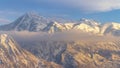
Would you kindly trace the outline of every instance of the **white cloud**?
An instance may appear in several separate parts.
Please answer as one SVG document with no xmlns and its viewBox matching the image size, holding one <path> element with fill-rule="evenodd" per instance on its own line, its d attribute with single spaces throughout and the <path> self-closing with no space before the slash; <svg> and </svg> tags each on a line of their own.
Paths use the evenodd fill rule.
<svg viewBox="0 0 120 68">
<path fill-rule="evenodd" d="M 0 19 L 0 23 L 3 24 L 10 23 L 11 21 L 7 19 L 1 18 Z"/>
<path fill-rule="evenodd" d="M 41 1 L 43 0 L 37 0 L 37 1 L 49 3 L 57 5 L 60 5 L 68 8 L 72 8 L 85 11 L 94 12 L 102 12 L 109 11 L 113 10 L 120 9 L 120 0 L 47 0 Z"/>
</svg>

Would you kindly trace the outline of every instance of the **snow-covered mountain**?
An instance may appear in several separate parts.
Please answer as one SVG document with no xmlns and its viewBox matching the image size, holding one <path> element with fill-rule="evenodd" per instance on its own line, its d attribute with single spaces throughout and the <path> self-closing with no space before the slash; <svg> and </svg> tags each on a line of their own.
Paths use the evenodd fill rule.
<svg viewBox="0 0 120 68">
<path fill-rule="evenodd" d="M 6 25 L 2 25 L 0 26 L 0 30 L 5 31 L 24 31 L 37 32 L 41 31 L 51 33 L 64 31 L 69 30 L 76 30 L 85 32 L 97 34 L 101 34 L 102 35 L 112 33 L 110 34 L 119 35 L 120 33 L 120 24 L 118 23 L 114 23 L 98 24 L 100 23 L 93 20 L 83 18 L 78 21 L 74 22 L 76 21 L 64 21 L 63 23 L 61 19 L 58 19 L 48 18 L 41 16 L 38 15 L 40 14 L 30 12 L 28 13 L 27 13 L 20 17 L 18 19 L 11 23 Z"/>
<path fill-rule="evenodd" d="M 47 26 L 47 23 L 51 22 L 50 21 L 44 17 L 43 16 L 39 16 L 39 15 L 35 13 L 30 12 L 28 13 L 27 13 L 24 15 L 20 17 L 12 23 L 11 23 L 7 25 L 1 26 L 1 29 L 4 30 L 10 30 L 23 31 L 27 30 L 30 31 L 39 31 L 43 29 L 43 28 Z"/>
<path fill-rule="evenodd" d="M 78 30 L 82 30 L 84 32 L 88 32 L 95 33 L 95 34 L 100 32 L 100 26 L 99 28 L 100 24 L 97 24 L 99 23 L 93 20 L 85 19 L 84 18 L 80 20 L 80 23 L 76 24 L 75 24 L 73 29 Z"/>
<path fill-rule="evenodd" d="M 101 30 L 101 34 L 108 34 L 109 33 L 113 35 L 118 35 L 116 36 L 120 35 L 120 24 L 118 23 L 113 22 L 111 23 L 107 23 L 102 26 Z"/>
<path fill-rule="evenodd" d="M 46 27 L 42 30 L 50 33 L 53 33 L 57 31 L 62 31 L 67 29 L 61 24 L 56 22 L 51 22 L 46 26 L 48 27 Z"/>
</svg>

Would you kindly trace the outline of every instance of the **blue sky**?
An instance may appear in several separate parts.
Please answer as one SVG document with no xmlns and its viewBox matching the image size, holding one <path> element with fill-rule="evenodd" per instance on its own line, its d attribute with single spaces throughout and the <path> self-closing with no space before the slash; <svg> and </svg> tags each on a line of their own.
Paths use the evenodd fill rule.
<svg viewBox="0 0 120 68">
<path fill-rule="evenodd" d="M 78 20 L 82 18 L 94 19 L 94 20 L 102 22 L 102 23 L 107 22 L 120 22 L 120 0 L 1 0 L 0 3 L 0 24 L 4 24 L 9 23 L 13 21 L 19 17 L 20 16 L 27 12 L 35 11 L 36 12 L 40 14 L 40 15 L 47 16 L 62 17 L 70 19 Z"/>
</svg>

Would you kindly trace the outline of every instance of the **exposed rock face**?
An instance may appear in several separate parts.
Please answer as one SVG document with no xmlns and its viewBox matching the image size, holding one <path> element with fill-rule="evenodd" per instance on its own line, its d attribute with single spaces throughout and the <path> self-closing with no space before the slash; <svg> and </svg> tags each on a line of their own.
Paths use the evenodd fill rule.
<svg viewBox="0 0 120 68">
<path fill-rule="evenodd" d="M 109 40 L 103 40 L 91 41 L 88 39 L 89 40 L 75 41 L 58 41 L 50 40 L 52 41 L 47 40 L 45 41 L 42 40 L 38 42 L 39 41 L 32 41 L 26 42 L 26 41 L 21 44 L 22 43 L 18 43 L 22 46 L 22 48 L 18 46 L 18 44 L 9 36 L 5 34 L 1 34 L 0 37 L 0 67 L 7 68 L 82 68 L 108 68 L 106 67 L 113 68 L 119 68 L 120 66 L 120 45 L 119 40 L 115 39 Z M 97 38 L 96 36 L 95 40 Z"/>
<path fill-rule="evenodd" d="M 120 50 L 120 46 L 119 48 L 120 43 L 117 41 L 99 41 L 95 42 L 83 41 L 63 42 L 65 41 L 40 41 L 42 42 L 34 43 L 30 43 L 28 44 L 32 44 L 28 46 L 30 47 L 24 46 L 23 47 L 31 52 L 35 55 L 48 61 L 51 62 L 51 61 L 63 66 L 65 68 L 109 68 L 107 67 L 112 68 L 119 68 L 120 64 L 119 57 L 120 59 L 120 53 L 119 55 Z"/>
<path fill-rule="evenodd" d="M 42 59 L 39 59 L 29 52 L 25 50 L 18 46 L 18 44 L 9 36 L 5 34 L 1 34 L 0 37 L 0 68 L 51 68 L 49 67 L 56 68 L 61 68 L 61 66 L 56 64 L 57 63 L 52 62 L 48 62 Z"/>
<path fill-rule="evenodd" d="M 38 63 L 39 61 L 35 56 L 23 49 L 18 46 L 18 45 L 12 38 L 5 34 L 1 34 L 3 35 L 0 35 L 0 67 L 7 68 L 37 68 L 38 67 Z"/>
</svg>

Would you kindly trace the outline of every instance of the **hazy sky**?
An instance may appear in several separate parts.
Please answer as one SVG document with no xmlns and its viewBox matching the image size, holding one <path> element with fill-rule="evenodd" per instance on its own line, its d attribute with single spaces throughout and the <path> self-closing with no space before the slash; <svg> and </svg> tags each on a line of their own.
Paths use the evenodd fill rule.
<svg viewBox="0 0 120 68">
<path fill-rule="evenodd" d="M 20 16 L 25 13 L 28 12 L 34 11 L 40 13 L 41 15 L 48 16 L 62 17 L 67 18 L 78 20 L 81 18 L 85 18 L 92 19 L 102 22 L 120 22 L 120 0 L 0 0 L 0 23 L 9 23 L 13 21 Z"/>
</svg>

